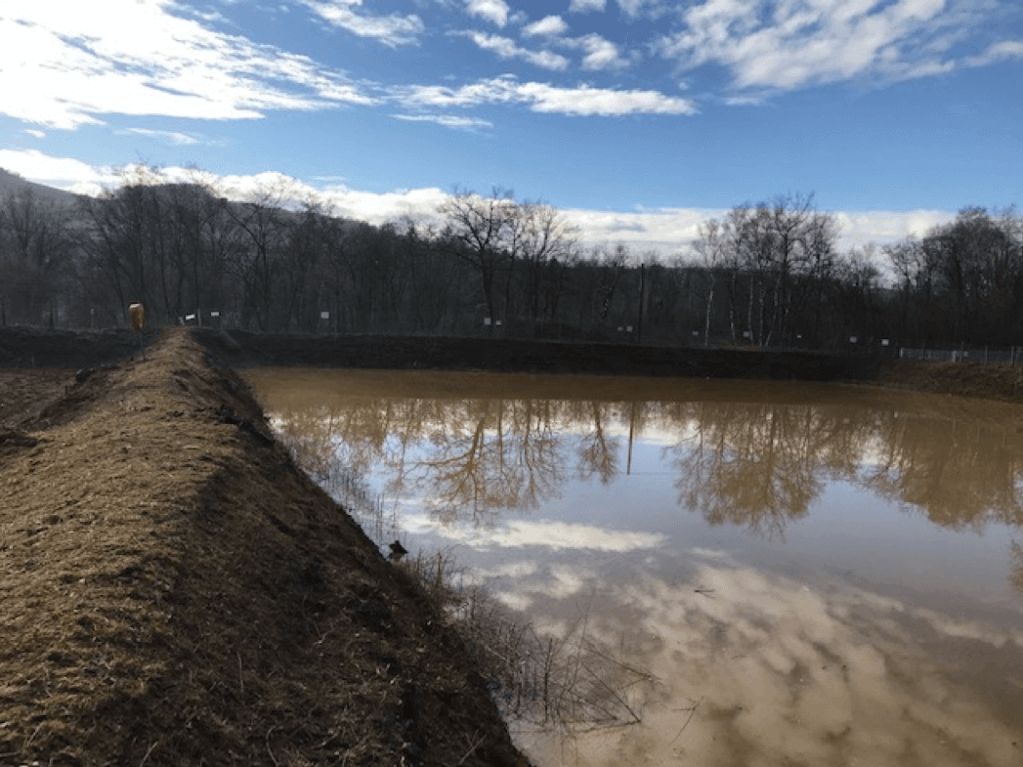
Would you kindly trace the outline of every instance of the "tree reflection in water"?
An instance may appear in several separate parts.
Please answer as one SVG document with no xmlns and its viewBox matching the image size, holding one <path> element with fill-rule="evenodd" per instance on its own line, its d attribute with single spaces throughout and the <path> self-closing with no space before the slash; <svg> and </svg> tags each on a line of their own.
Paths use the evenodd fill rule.
<svg viewBox="0 0 1023 767">
<path fill-rule="evenodd" d="M 426 497 L 430 506 L 442 521 L 452 521 L 468 512 L 477 521 L 499 510 L 512 509 L 528 510 L 536 508 L 540 501 L 557 496 L 565 475 L 565 462 L 553 410 L 555 404 L 548 400 L 462 400 L 452 405 L 443 421 L 430 430 L 429 447 L 420 457 L 410 459 L 404 452 L 390 467 L 396 471 L 389 490 L 397 493 L 405 486 Z"/>
<path fill-rule="evenodd" d="M 300 464 L 320 475 L 349 471 L 409 509 L 409 531 L 429 531 L 445 542 L 466 543 L 467 560 L 498 600 L 526 612 L 543 630 L 564 640 L 584 603 L 588 639 L 651 676 L 651 684 L 629 689 L 628 706 L 643 716 L 632 729 L 571 737 L 581 764 L 679 763 L 722 764 L 1017 764 L 1023 636 L 1016 594 L 1023 598 L 1023 493 L 1023 442 L 1018 409 L 854 389 L 716 383 L 691 385 L 621 384 L 611 397 L 592 380 L 558 379 L 539 392 L 511 377 L 401 376 L 397 391 L 378 374 L 335 378 L 329 391 L 307 389 L 284 377 L 280 391 L 257 384 L 278 431 L 294 446 Z M 649 499 L 696 514 L 711 525 L 736 526 L 773 539 L 813 513 L 856 513 L 870 493 L 917 517 L 887 528 L 869 508 L 862 518 L 880 524 L 834 563 L 812 524 L 785 547 L 744 546 L 717 531 L 701 537 L 701 524 L 676 526 Z M 948 567 L 938 556 L 969 536 L 926 535 L 931 525 L 966 533 L 1000 525 L 987 546 L 971 541 L 968 554 Z M 870 567 L 916 541 L 925 538 L 909 565 L 874 577 Z M 535 745 L 551 764 L 564 764 L 564 739 L 539 733 Z M 854 487 L 852 505 L 825 491 L 837 481 Z M 960 592 L 955 578 L 980 571 Z M 994 553 L 994 566 L 968 558 Z M 622 523 L 606 517 L 619 503 Z M 693 725 L 676 737 L 694 709 Z M 421 517 L 430 513 L 441 529 Z"/>
<path fill-rule="evenodd" d="M 1023 547 L 1015 541 L 1011 542 L 1012 563 L 1012 570 L 1011 581 L 1017 590 L 1023 593 Z"/>
<path fill-rule="evenodd" d="M 990 521 L 1023 526 L 1023 436 L 1005 419 L 902 409 L 882 400 L 883 407 L 837 404 L 808 404 L 712 399 L 685 402 L 572 400 L 536 398 L 481 398 L 349 397 L 335 395 L 327 401 L 288 401 L 273 408 L 276 425 L 296 451 L 299 462 L 316 475 L 326 475 L 338 463 L 354 474 L 382 476 L 386 495 L 417 495 L 439 520 L 486 522 L 503 510 L 529 511 L 559 495 L 565 482 L 572 478 L 611 484 L 630 468 L 633 442 L 653 441 L 663 446 L 663 457 L 673 471 L 680 507 L 701 513 L 709 523 L 739 525 L 766 537 L 782 536 L 789 522 L 804 517 L 829 481 L 845 481 L 922 512 L 933 522 L 946 528 L 980 530 Z"/>
</svg>

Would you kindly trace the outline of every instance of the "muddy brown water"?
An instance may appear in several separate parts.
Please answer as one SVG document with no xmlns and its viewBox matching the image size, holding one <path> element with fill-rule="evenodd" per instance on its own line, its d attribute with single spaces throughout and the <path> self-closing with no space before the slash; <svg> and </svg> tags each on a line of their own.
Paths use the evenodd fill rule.
<svg viewBox="0 0 1023 767">
<path fill-rule="evenodd" d="M 543 631 L 602 647 L 637 676 L 618 690 L 623 708 L 602 725 L 547 727 L 513 720 L 515 740 L 541 765 L 1023 765 L 1023 407 L 834 385 L 488 374 L 260 369 L 246 372 L 276 429 L 293 446 L 302 465 L 357 512 L 369 534 L 382 544 L 398 535 L 408 548 L 448 552 L 474 581 Z"/>
</svg>

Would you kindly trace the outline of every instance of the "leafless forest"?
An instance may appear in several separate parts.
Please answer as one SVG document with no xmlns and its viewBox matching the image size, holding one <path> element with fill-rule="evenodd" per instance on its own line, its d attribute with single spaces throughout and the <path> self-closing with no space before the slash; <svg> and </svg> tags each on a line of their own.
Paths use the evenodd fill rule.
<svg viewBox="0 0 1023 767">
<path fill-rule="evenodd" d="M 794 195 L 737 207 L 703 226 L 695 243 L 679 243 L 677 256 L 659 258 L 615 245 L 585 249 L 558 209 L 501 192 L 453 195 L 430 223 L 406 221 L 379 226 L 339 218 L 316 204 L 289 205 L 283 190 L 268 189 L 249 202 L 231 202 L 200 184 L 154 185 L 129 183 L 98 198 L 52 198 L 25 184 L 0 198 L 0 319 L 2 323 L 81 328 L 125 325 L 127 304 L 142 300 L 155 324 L 195 322 L 264 331 L 471 335 L 703 344 L 732 344 L 848 348 L 851 335 L 863 349 L 888 338 L 902 345 L 1023 345 L 1023 217 L 1017 211 L 964 208 L 951 223 L 934 228 L 922 238 L 842 252 L 836 218 L 817 208 L 812 196 Z"/>
</svg>

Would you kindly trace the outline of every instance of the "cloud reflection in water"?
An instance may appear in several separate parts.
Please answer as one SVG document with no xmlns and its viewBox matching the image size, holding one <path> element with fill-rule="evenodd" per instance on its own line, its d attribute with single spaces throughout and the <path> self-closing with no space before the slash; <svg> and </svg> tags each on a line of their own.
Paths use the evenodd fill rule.
<svg viewBox="0 0 1023 767">
<path fill-rule="evenodd" d="M 303 465 L 324 479 L 339 465 L 373 481 L 385 496 L 404 500 L 403 529 L 460 547 L 496 596 L 551 631 L 570 631 L 583 604 L 592 636 L 654 674 L 658 683 L 629 689 L 630 703 L 643 710 L 642 725 L 559 740 L 533 739 L 546 764 L 853 765 L 1019 765 L 1023 760 L 1023 552 L 1011 534 L 1023 525 L 1023 440 L 1017 407 L 832 387 L 719 382 L 701 383 L 435 374 L 325 373 L 296 386 L 293 371 L 260 371 L 254 376 L 259 393 Z M 959 556 L 960 572 L 921 544 L 937 530 L 998 559 L 990 569 L 1004 593 L 982 605 L 959 604 L 948 596 L 949 580 L 982 567 Z M 837 551 L 873 581 L 861 581 L 829 562 L 806 562 L 807 538 L 794 546 L 792 528 L 823 519 L 822 536 L 877 520 L 891 514 L 903 523 L 883 528 L 901 538 L 880 541 L 881 530 L 864 529 L 858 547 L 844 537 L 818 555 L 826 560 Z M 844 527 L 832 529 L 821 500 L 839 483 L 855 498 Z M 761 542 L 776 558 L 755 568 L 735 536 Z M 947 580 L 894 584 L 902 574 L 930 568 Z M 650 463 L 664 473 L 665 495 L 629 496 L 655 483 Z M 870 571 L 878 557 L 900 558 L 884 576 Z M 975 579 L 986 592 L 997 591 L 984 570 Z M 686 540 L 699 525 L 702 538 Z"/>
</svg>

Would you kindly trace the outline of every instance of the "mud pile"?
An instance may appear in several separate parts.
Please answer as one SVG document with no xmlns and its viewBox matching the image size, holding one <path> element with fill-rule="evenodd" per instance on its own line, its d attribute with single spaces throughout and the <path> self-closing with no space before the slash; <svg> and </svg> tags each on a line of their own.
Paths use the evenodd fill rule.
<svg viewBox="0 0 1023 767">
<path fill-rule="evenodd" d="M 262 414 L 238 377 L 208 362 L 205 353 L 185 332 L 169 332 L 144 360 L 80 375 L 65 394 L 15 430 L 7 429 L 0 465 L 0 764 L 85 765 L 523 765 L 480 678 L 462 664 L 463 649 L 407 575 L 384 560 L 353 521 L 299 471 L 267 431 Z"/>
</svg>

